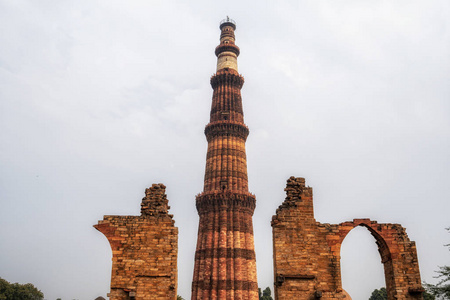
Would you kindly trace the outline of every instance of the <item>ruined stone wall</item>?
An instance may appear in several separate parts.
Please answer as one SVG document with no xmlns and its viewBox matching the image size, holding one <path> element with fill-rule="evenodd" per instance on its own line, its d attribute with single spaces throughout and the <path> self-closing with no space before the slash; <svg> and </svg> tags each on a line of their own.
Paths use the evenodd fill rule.
<svg viewBox="0 0 450 300">
<path fill-rule="evenodd" d="M 301 299 L 348 299 L 342 288 L 340 265 L 340 250 L 343 240 L 350 230 L 357 226 L 365 226 L 376 239 L 384 268 L 388 295 L 388 299 L 422 299 L 422 289 L 416 251 L 415 243 L 409 240 L 404 228 L 398 224 L 379 224 L 368 219 L 357 219 L 339 224 L 322 224 L 314 220 L 312 187 L 305 187 L 305 179 L 290 177 L 287 182 L 286 191 L 287 197 L 276 213 L 272 220 L 275 282 L 275 300 Z"/>
<path fill-rule="evenodd" d="M 164 184 L 154 184 L 146 190 L 146 197 L 143 198 L 141 206 L 141 216 L 106 216 L 94 227 L 104 234 L 110 243 L 112 251 L 111 291 L 109 296 L 111 300 L 145 299 L 159 300 L 166 299 L 175 300 L 177 293 L 177 262 L 178 240 L 178 228 L 174 226 L 173 216 L 167 213 L 169 208 Z"/>
</svg>

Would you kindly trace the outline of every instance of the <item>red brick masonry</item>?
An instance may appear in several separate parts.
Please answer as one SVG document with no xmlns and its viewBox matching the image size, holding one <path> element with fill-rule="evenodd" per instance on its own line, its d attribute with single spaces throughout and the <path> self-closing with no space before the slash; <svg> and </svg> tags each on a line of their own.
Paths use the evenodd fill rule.
<svg viewBox="0 0 450 300">
<path fill-rule="evenodd" d="M 162 300 L 176 300 L 177 290 L 177 262 L 178 240 L 178 228 L 174 226 L 172 215 L 168 214 L 169 207 L 165 192 L 165 186 L 161 184 L 154 184 L 146 190 L 146 197 L 142 199 L 141 210 L 141 216 L 107 216 L 94 227 L 105 235 L 110 243 L 112 251 L 111 291 L 108 295 L 111 300 L 147 299 Z"/>
<path fill-rule="evenodd" d="M 368 219 L 355 219 L 351 222 L 346 222 L 339 224 L 323 224 L 315 221 L 313 209 L 313 198 L 312 187 L 305 187 L 305 179 L 292 177 L 287 180 L 286 193 L 286 199 L 278 209 L 272 220 L 274 261 L 275 295 L 277 300 L 304 299 L 345 299 L 345 294 L 342 288 L 340 264 L 340 250 L 342 242 L 350 230 L 357 226 L 365 226 L 375 238 L 384 268 L 388 295 L 388 299 L 422 299 L 423 289 L 421 283 L 415 243 L 409 240 L 404 228 L 398 224 L 379 224 Z"/>
</svg>

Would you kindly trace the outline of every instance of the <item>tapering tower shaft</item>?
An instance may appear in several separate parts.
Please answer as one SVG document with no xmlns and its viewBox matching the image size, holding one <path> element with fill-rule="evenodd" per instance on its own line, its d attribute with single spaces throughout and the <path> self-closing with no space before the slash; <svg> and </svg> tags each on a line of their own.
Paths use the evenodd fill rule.
<svg viewBox="0 0 450 300">
<path fill-rule="evenodd" d="M 217 57 L 217 72 L 211 79 L 213 91 L 210 122 L 205 129 L 205 133 L 208 143 L 204 187 L 203 192 L 196 197 L 196 204 L 200 219 L 195 260 L 194 275 L 192 287 L 192 300 L 199 299 L 231 299 L 258 300 L 256 272 L 256 263 L 254 247 L 252 218 L 255 207 L 255 198 L 248 190 L 248 185 L 245 143 L 249 131 L 244 122 L 241 94 L 240 90 L 245 80 L 239 74 L 237 68 L 237 59 L 240 50 L 235 44 L 234 32 L 236 28 L 234 21 L 227 18 L 220 25 L 221 32 L 220 43 L 216 48 L 215 53 Z"/>
</svg>

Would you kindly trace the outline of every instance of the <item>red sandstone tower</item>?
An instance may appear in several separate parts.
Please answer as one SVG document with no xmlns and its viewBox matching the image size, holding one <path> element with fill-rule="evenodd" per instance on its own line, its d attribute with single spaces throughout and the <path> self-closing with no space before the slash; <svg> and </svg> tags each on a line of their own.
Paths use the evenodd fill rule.
<svg viewBox="0 0 450 300">
<path fill-rule="evenodd" d="M 245 142 L 249 132 L 248 127 L 244 123 L 241 95 L 240 91 L 244 82 L 243 77 L 239 75 L 237 65 L 237 58 L 240 52 L 239 48 L 235 44 L 234 32 L 236 28 L 235 22 L 228 18 L 220 23 L 220 45 L 216 47 L 215 53 L 218 58 L 217 63 L 217 72 L 211 79 L 213 93 L 210 122 L 205 129 L 205 133 L 208 143 L 204 188 L 203 192 L 196 197 L 196 206 L 200 217 L 192 289 L 192 300 L 199 299 L 231 299 L 254 300 L 258 299 L 252 217 L 255 207 L 255 196 L 248 192 L 248 185 Z"/>
</svg>

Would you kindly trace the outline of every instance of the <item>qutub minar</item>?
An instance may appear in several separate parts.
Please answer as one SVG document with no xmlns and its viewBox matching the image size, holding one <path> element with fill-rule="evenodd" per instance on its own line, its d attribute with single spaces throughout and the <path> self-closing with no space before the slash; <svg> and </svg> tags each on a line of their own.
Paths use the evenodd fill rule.
<svg viewBox="0 0 450 300">
<path fill-rule="evenodd" d="M 200 217 L 192 289 L 192 300 L 199 299 L 258 299 L 257 282 L 252 219 L 255 206 L 255 196 L 248 192 L 248 183 L 245 144 L 249 131 L 244 122 L 241 91 L 244 81 L 243 77 L 238 73 L 237 60 L 240 50 L 235 44 L 235 22 L 228 18 L 220 23 L 220 43 L 215 50 L 217 58 L 217 73 L 211 77 L 213 92 L 210 121 L 204 130 L 208 143 L 204 184 L 204 191 L 196 197 L 196 206 Z"/>
<path fill-rule="evenodd" d="M 244 121 L 241 94 L 244 78 L 238 74 L 237 59 L 240 50 L 235 44 L 235 22 L 228 18 L 220 23 L 220 44 L 216 47 L 217 69 L 211 80 L 213 92 L 210 121 L 204 130 L 208 144 L 203 192 L 196 197 L 196 207 L 200 216 L 191 296 L 191 300 L 258 300 L 258 293 L 252 219 L 255 206 L 255 196 L 248 191 L 248 183 L 245 144 L 249 131 Z M 305 179 L 292 176 L 287 180 L 285 201 L 278 207 L 271 223 L 273 238 L 274 293 L 277 300 L 352 299 L 342 288 L 340 257 L 341 245 L 347 234 L 357 226 L 365 227 L 375 239 L 384 269 L 388 300 L 422 300 L 422 288 L 415 243 L 409 240 L 405 229 L 399 224 L 381 223 L 365 218 L 336 224 L 320 223 L 315 220 L 313 205 L 313 188 L 306 186 Z M 158 183 L 148 188 L 141 202 L 141 216 L 115 216 L 107 215 L 94 227 L 105 235 L 112 249 L 111 289 L 108 297 L 112 300 L 177 300 L 177 281 L 178 229 L 174 224 L 173 216 L 168 213 L 169 207 L 164 184 Z"/>
</svg>

